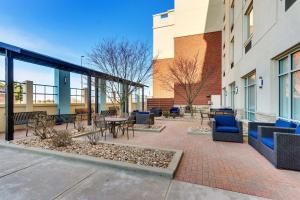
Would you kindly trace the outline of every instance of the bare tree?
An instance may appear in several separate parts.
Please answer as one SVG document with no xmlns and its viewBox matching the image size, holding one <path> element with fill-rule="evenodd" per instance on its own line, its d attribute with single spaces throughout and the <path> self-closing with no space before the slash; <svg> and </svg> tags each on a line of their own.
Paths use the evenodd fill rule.
<svg viewBox="0 0 300 200">
<path fill-rule="evenodd" d="M 137 87 L 131 86 L 125 86 L 122 82 L 123 79 L 128 80 L 128 85 L 132 83 L 145 84 L 147 83 L 152 74 L 152 68 L 153 62 L 151 51 L 148 45 L 142 42 L 132 42 L 128 40 L 103 40 L 95 46 L 88 55 L 89 63 L 99 69 L 100 71 L 120 78 L 120 81 L 115 82 L 113 81 L 107 81 L 106 89 L 109 94 L 108 97 L 110 98 L 111 102 L 115 102 L 120 105 L 127 105 L 128 97 L 138 89 Z M 121 110 L 127 110 L 122 108 Z"/>
<path fill-rule="evenodd" d="M 173 64 L 169 65 L 166 74 L 162 76 L 160 80 L 165 88 L 171 91 L 173 91 L 184 99 L 191 110 L 191 114 L 193 117 L 193 108 L 192 110 L 193 103 L 196 98 L 200 93 L 203 89 L 207 81 L 213 74 L 212 68 L 205 66 L 200 66 L 198 59 L 198 54 L 197 54 L 191 58 L 181 57 L 178 58 L 173 61 Z"/>
</svg>

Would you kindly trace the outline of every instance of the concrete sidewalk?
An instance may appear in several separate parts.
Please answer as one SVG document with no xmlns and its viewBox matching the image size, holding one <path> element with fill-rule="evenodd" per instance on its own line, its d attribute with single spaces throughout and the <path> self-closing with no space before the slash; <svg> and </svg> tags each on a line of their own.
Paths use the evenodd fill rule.
<svg viewBox="0 0 300 200">
<path fill-rule="evenodd" d="M 67 160 L 60 159 L 55 157 L 32 154 L 4 148 L 0 148 L 0 199 L 14 200 L 31 199 L 92 199 L 115 200 L 113 199 L 136 200 L 144 199 L 151 200 L 170 200 L 225 199 L 260 199 L 255 197 L 233 192 L 225 191 L 178 181 L 172 181 L 166 178 L 120 170 Z"/>
</svg>

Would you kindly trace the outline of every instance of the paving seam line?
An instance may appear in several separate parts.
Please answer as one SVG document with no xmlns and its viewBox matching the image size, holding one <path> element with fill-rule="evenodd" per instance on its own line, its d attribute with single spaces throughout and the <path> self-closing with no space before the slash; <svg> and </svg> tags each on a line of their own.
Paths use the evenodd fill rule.
<svg viewBox="0 0 300 200">
<path fill-rule="evenodd" d="M 165 196 L 164 200 L 168 200 L 169 194 L 171 190 L 171 188 L 173 184 L 173 181 L 175 180 L 171 180 L 168 186 Z"/>
<path fill-rule="evenodd" d="M 68 191 L 72 191 L 71 190 L 76 188 L 76 186 L 77 186 L 84 181 L 90 177 L 98 171 L 95 169 L 93 170 L 91 170 L 91 172 L 81 179 L 66 189 L 52 198 L 51 198 L 52 200 L 59 199 L 59 198 L 64 196 Z"/>
<path fill-rule="evenodd" d="M 0 175 L 0 179 L 10 175 L 26 169 L 39 164 L 43 162 L 48 160 L 49 159 L 51 158 L 49 157 L 47 158 L 41 158 L 37 160 L 37 161 L 30 164 L 25 165 L 25 166 L 15 170 L 6 174 L 2 175 Z"/>
</svg>

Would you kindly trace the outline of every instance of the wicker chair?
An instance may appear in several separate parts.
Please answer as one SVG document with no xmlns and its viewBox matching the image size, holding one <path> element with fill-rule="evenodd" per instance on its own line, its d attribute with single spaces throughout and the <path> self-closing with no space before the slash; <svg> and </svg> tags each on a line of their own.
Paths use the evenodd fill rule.
<svg viewBox="0 0 300 200">
<path fill-rule="evenodd" d="M 291 122 L 281 120 L 277 120 L 276 123 L 270 123 L 250 122 L 248 126 L 249 126 L 248 139 L 248 143 L 253 147 L 267 159 L 276 167 L 279 168 L 296 170 L 300 170 L 300 126 L 296 127 L 297 125 Z"/>
<path fill-rule="evenodd" d="M 230 115 L 218 115 L 213 119 L 212 120 L 212 136 L 214 141 L 219 141 L 232 142 L 243 143 L 243 131 L 242 122 L 236 120 L 234 116 Z"/>
</svg>

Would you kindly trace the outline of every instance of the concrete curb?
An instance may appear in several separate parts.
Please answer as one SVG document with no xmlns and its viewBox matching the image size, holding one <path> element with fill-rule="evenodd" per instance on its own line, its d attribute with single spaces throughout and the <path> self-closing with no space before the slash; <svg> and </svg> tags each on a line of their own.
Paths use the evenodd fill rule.
<svg viewBox="0 0 300 200">
<path fill-rule="evenodd" d="M 146 132 L 159 133 L 163 131 L 166 127 L 165 125 L 160 128 L 158 129 L 148 129 L 138 128 L 134 128 L 135 131 L 142 132 Z"/>
<path fill-rule="evenodd" d="M 5 148 L 13 149 L 21 151 L 25 151 L 42 155 L 52 156 L 70 160 L 75 161 L 84 162 L 96 165 L 106 166 L 124 170 L 132 171 L 136 172 L 149 174 L 156 175 L 172 179 L 174 176 L 182 156 L 183 152 L 182 150 L 164 149 L 159 148 L 160 150 L 173 151 L 175 153 L 171 162 L 167 168 L 162 168 L 143 166 L 122 162 L 93 157 L 91 156 L 81 155 L 50 150 L 40 148 L 30 147 L 24 147 L 26 146 L 12 144 L 8 142 L 0 142 L 0 147 Z M 123 145 L 128 146 L 141 147 L 143 146 L 133 145 Z M 157 148 L 142 147 L 142 148 L 154 149 L 159 149 Z M 115 142 L 111 144 L 116 144 Z M 122 145 L 118 143 L 117 145 Z"/>
</svg>

